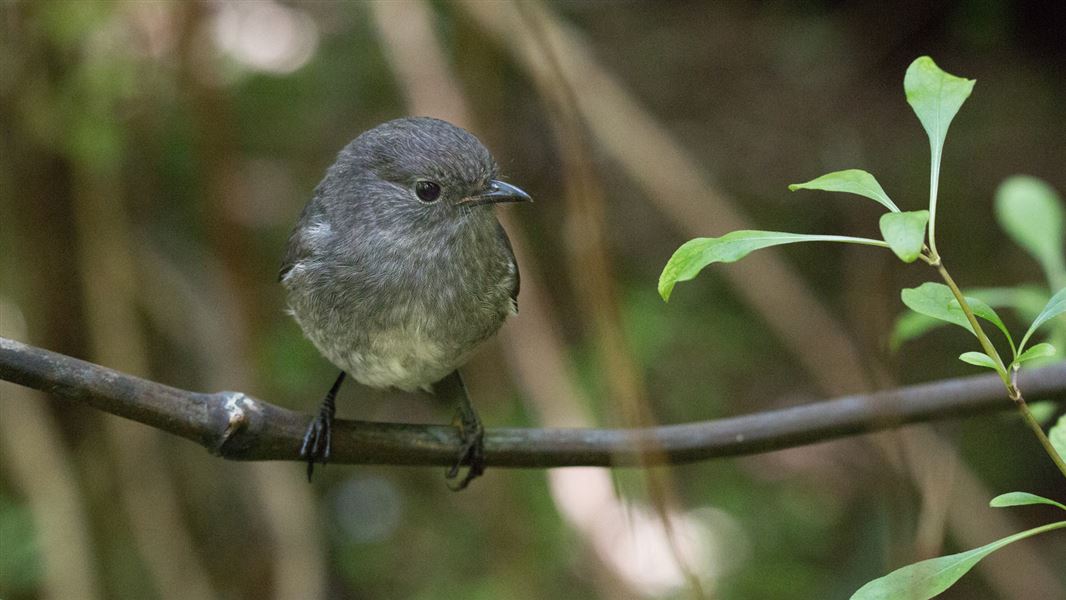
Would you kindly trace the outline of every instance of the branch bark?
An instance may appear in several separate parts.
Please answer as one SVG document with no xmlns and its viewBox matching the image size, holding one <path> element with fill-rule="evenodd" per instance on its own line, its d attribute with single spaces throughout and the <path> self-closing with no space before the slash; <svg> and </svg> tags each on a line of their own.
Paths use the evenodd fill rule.
<svg viewBox="0 0 1066 600">
<path fill-rule="evenodd" d="M 646 466 L 650 464 L 679 464 L 726 456 L 749 455 L 895 427 L 911 423 L 1013 408 L 996 375 L 981 375 L 935 382 L 864 395 L 853 395 L 799 406 L 710 421 L 636 429 L 489 429 L 485 437 L 486 462 L 489 466 L 539 468 L 573 466 Z M 183 390 L 128 375 L 74 358 L 0 337 L 0 379 L 44 391 L 64 400 L 79 402 L 196 442 L 224 458 L 236 460 L 300 460 L 299 447 L 310 417 L 237 392 L 200 393 Z M 460 442 L 456 428 L 448 426 L 337 420 L 333 429 L 332 463 L 440 466 L 452 465 Z M 1062 401 L 1066 396 L 1066 361 L 1022 373 L 1020 384 L 1030 397 Z M 655 448 L 657 452 L 641 455 L 641 448 Z"/>
</svg>

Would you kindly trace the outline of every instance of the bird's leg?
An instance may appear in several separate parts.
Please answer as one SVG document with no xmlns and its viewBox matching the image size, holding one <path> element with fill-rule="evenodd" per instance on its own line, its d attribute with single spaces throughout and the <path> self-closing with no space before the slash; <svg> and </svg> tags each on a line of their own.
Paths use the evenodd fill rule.
<svg viewBox="0 0 1066 600">
<path fill-rule="evenodd" d="M 462 465 L 467 464 L 468 470 L 465 476 L 454 486 L 448 486 L 455 492 L 466 488 L 472 480 L 483 474 L 485 470 L 484 447 L 484 428 L 481 421 L 472 405 L 466 388 L 457 369 L 445 381 L 449 386 L 455 388 L 454 392 L 458 399 L 457 417 L 461 443 L 456 461 L 446 473 L 447 480 L 456 478 Z"/>
<path fill-rule="evenodd" d="M 347 374 L 342 370 L 321 403 L 318 416 L 311 422 L 304 436 L 300 452 L 300 456 L 308 461 L 307 472 L 308 482 L 312 480 L 314 465 L 316 461 L 324 465 L 328 462 L 331 452 L 331 431 L 335 410 L 335 397 Z"/>
</svg>

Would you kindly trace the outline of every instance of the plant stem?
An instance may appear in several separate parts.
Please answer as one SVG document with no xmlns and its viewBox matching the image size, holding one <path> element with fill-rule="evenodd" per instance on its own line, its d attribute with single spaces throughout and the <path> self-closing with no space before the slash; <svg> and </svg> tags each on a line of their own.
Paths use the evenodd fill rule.
<svg viewBox="0 0 1066 600">
<path fill-rule="evenodd" d="M 1015 389 L 1009 377 L 1006 367 L 994 346 L 983 330 L 973 311 L 966 300 L 965 297 L 944 266 L 938 256 L 933 264 L 937 269 L 942 278 L 949 287 L 967 318 L 984 352 L 996 362 L 996 370 L 1013 399 Z"/>
<path fill-rule="evenodd" d="M 1014 388 L 1017 393 L 1017 397 L 1012 397 L 1023 417 L 1027 425 L 1032 429 L 1047 453 L 1065 478 L 1066 476 L 1066 461 L 1058 453 L 1038 422 L 1032 414 L 1021 394 Z"/>
<path fill-rule="evenodd" d="M 939 256 L 936 245 L 935 232 L 936 221 L 939 177 L 942 149 L 933 144 L 931 138 L 931 159 L 930 182 L 930 193 L 929 208 L 930 216 L 928 224 L 928 233 L 930 252 L 931 256 L 935 261 L 939 261 Z"/>
<path fill-rule="evenodd" d="M 967 318 L 985 353 L 995 361 L 996 369 L 1006 388 L 1009 397 L 1016 405 L 1026 423 L 1036 436 L 1049 456 L 1066 478 L 1066 462 L 1058 453 L 1031 412 L 1013 378 L 1008 374 L 1007 369 L 998 353 L 980 325 L 976 317 L 961 291 L 933 249 L 933 260 L 930 264 L 936 267 L 940 275 L 952 292 Z"/>
</svg>

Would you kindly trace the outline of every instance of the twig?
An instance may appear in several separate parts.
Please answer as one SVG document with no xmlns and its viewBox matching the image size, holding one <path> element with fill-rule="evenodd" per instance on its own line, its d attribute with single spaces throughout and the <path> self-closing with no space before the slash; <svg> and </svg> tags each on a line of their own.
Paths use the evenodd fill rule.
<svg viewBox="0 0 1066 600">
<path fill-rule="evenodd" d="M 1066 462 L 1051 442 L 1041 426 L 1032 414 L 1023 396 L 1017 381 L 1018 370 L 1012 367 L 1009 375 L 1007 368 L 993 345 L 983 330 L 967 300 L 933 249 L 934 265 L 958 302 L 987 356 L 995 360 L 996 370 L 1004 385 L 1008 396 L 1016 405 L 1024 421 L 1041 444 L 1049 457 L 1066 478 Z"/>
<path fill-rule="evenodd" d="M 652 463 L 680 464 L 719 457 L 754 454 L 895 427 L 903 424 L 1009 408 L 1011 404 L 1002 401 L 1002 384 L 995 375 L 982 375 L 911 386 L 867 395 L 854 395 L 815 403 L 717 420 L 633 430 L 615 429 L 491 429 L 486 432 L 486 464 L 497 467 L 640 466 L 650 463 L 638 450 L 650 446 L 662 449 L 650 457 Z M 301 460 L 297 452 L 310 415 L 282 408 L 237 392 L 195 393 L 134 377 L 91 363 L 0 337 L 0 379 L 48 392 L 57 397 L 86 404 L 200 443 L 216 454 L 232 460 Z M 455 427 L 339 420 L 334 426 L 332 463 L 442 466 L 452 464 L 459 438 Z M 1056 400 L 1066 399 L 1066 362 L 1026 372 L 1021 378 L 1031 396 Z"/>
</svg>

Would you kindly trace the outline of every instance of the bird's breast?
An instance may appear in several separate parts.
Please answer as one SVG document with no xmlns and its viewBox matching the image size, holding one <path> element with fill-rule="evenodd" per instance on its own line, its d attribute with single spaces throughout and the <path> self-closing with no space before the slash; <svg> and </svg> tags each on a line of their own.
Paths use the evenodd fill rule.
<svg viewBox="0 0 1066 600">
<path fill-rule="evenodd" d="M 318 259 L 312 272 L 300 271 L 300 280 L 290 280 L 290 308 L 307 336 L 329 360 L 365 385 L 413 390 L 435 383 L 463 364 L 479 344 L 495 333 L 514 309 L 511 294 L 518 274 L 509 253 L 495 237 L 488 240 L 448 240 L 411 249 L 394 245 L 379 246 L 372 257 Z M 312 275 L 316 282 L 311 284 L 301 282 Z"/>
</svg>

